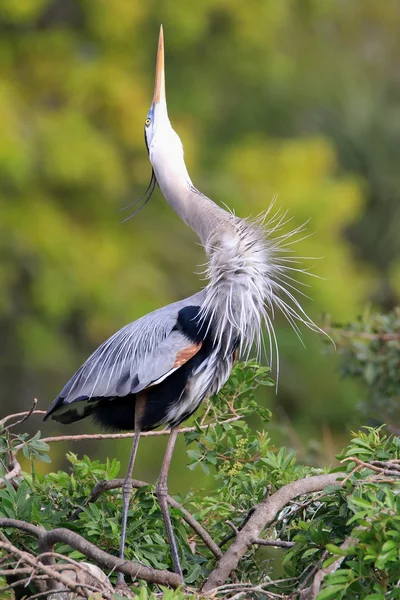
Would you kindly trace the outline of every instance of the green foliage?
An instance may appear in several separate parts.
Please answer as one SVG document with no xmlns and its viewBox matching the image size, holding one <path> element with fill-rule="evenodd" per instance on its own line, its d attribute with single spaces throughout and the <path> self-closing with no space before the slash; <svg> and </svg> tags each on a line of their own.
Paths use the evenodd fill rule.
<svg viewBox="0 0 400 600">
<path fill-rule="evenodd" d="M 33 460 L 39 460 L 47 463 L 50 462 L 50 458 L 48 454 L 49 447 L 47 443 L 41 441 L 41 432 L 39 431 L 32 437 L 25 433 L 23 434 L 15 434 L 11 433 L 4 427 L 0 424 L 0 476 L 4 475 L 6 471 L 6 463 L 7 457 L 14 452 L 21 450 L 26 459 Z"/>
<path fill-rule="evenodd" d="M 178 590 L 171 590 L 165 589 L 161 586 L 163 600 L 187 600 L 193 598 L 193 594 L 188 594 Z M 134 591 L 133 600 L 160 600 L 160 594 L 156 594 L 152 592 L 147 588 L 143 586 Z M 116 600 L 120 600 L 117 595 Z"/>
<path fill-rule="evenodd" d="M 294 541 L 296 545 L 286 550 L 267 550 L 253 546 L 242 559 L 237 574 L 241 582 L 265 582 L 274 577 L 285 580 L 274 585 L 274 593 L 292 594 L 314 568 L 327 567 L 339 558 L 343 560 L 334 572 L 326 577 L 318 599 L 341 598 L 346 600 L 396 598 L 400 553 L 400 488 L 385 472 L 383 466 L 390 462 L 400 465 L 400 438 L 388 435 L 382 428 L 368 428 L 354 435 L 339 457 L 346 472 L 344 483 L 339 481 L 322 492 L 301 497 L 287 505 L 263 533 L 266 538 Z M 252 363 L 235 365 L 232 376 L 219 395 L 209 402 L 195 424 L 194 430 L 185 434 L 189 469 L 200 468 L 218 484 L 212 494 L 194 488 L 178 501 L 200 521 L 215 541 L 225 547 L 231 536 L 228 520 L 239 529 L 253 509 L 268 493 L 272 493 L 286 484 L 322 471 L 317 469 L 297 464 L 295 455 L 284 447 L 274 448 L 264 430 L 271 414 L 256 401 L 255 390 L 261 386 L 273 386 L 268 369 Z M 35 461 L 48 459 L 47 445 L 40 441 L 40 433 L 30 438 L 4 429 L 0 439 L 0 458 L 5 472 L 7 455 L 22 445 L 31 462 L 31 473 L 23 473 L 16 490 L 8 481 L 0 492 L 0 517 L 20 519 L 50 529 L 62 526 L 75 531 L 107 552 L 116 553 L 119 543 L 122 502 L 120 489 L 102 493 L 95 503 L 87 504 L 87 499 L 95 485 L 102 479 L 114 479 L 119 475 L 120 465 L 117 460 L 108 460 L 104 463 L 71 453 L 67 454 L 70 470 L 42 475 L 35 470 Z M 169 550 L 163 530 L 162 518 L 153 485 L 135 490 L 129 513 L 126 557 L 156 568 L 171 568 Z M 209 550 L 182 521 L 180 508 L 171 508 L 171 514 L 187 586 L 196 590 L 215 565 L 215 559 Z M 12 543 L 37 553 L 36 540 L 16 529 L 4 530 Z M 148 586 L 135 586 L 136 600 L 154 600 L 160 593 Z M 55 550 L 77 560 L 83 560 L 83 555 L 67 546 L 58 544 Z M 181 591 L 165 591 L 164 600 L 183 600 L 193 596 Z M 255 433 L 247 424 L 256 415 L 263 428 Z M 76 517 L 72 517 L 79 506 L 82 512 Z"/>
<path fill-rule="evenodd" d="M 375 469 L 367 465 L 372 461 L 400 461 L 400 438 L 385 435 L 380 429 L 369 428 L 354 435 L 349 445 L 338 458 L 346 461 L 346 485 L 335 485 L 328 488 L 315 500 L 299 510 L 285 510 L 283 530 L 296 542 L 296 546 L 288 551 L 283 560 L 286 574 L 292 577 L 309 570 L 310 557 L 314 563 L 321 561 L 323 567 L 328 567 L 341 556 L 344 560 L 336 571 L 325 578 L 318 600 L 333 598 L 373 600 L 380 598 L 398 598 L 398 572 L 400 561 L 400 487 L 381 473 L 378 477 Z M 357 463 L 348 457 L 360 458 L 365 465 L 357 469 Z M 351 541 L 349 547 L 343 550 L 340 546 L 346 539 Z"/>
</svg>

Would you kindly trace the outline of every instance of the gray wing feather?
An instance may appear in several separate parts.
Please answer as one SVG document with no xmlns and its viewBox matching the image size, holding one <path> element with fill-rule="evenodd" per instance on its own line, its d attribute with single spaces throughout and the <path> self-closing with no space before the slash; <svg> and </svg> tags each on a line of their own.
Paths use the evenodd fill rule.
<svg viewBox="0 0 400 600">
<path fill-rule="evenodd" d="M 99 397 L 116 397 L 139 392 L 174 369 L 174 363 L 178 352 L 186 348 L 192 343 L 182 332 L 175 330 L 179 311 L 186 306 L 202 304 L 204 293 L 200 292 L 184 300 L 168 305 L 145 316 L 124 327 L 102 344 L 87 360 L 66 385 L 50 408 L 48 412 L 60 404 L 64 405 L 75 401 Z"/>
</svg>

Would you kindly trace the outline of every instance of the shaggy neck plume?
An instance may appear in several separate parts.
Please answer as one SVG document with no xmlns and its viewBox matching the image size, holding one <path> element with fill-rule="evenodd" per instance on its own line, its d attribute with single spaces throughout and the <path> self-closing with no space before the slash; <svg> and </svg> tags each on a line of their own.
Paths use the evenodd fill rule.
<svg viewBox="0 0 400 600">
<path fill-rule="evenodd" d="M 202 316 L 207 317 L 212 325 L 216 342 L 229 353 L 234 340 L 239 340 L 241 354 L 245 350 L 249 351 L 255 341 L 259 351 L 261 346 L 261 323 L 267 318 L 265 304 L 268 294 L 267 251 L 261 230 L 257 226 L 224 211 L 225 215 L 224 220 L 208 239 L 205 249 L 209 257 L 206 274 L 209 282 L 206 288 L 206 296 L 202 309 Z"/>
</svg>

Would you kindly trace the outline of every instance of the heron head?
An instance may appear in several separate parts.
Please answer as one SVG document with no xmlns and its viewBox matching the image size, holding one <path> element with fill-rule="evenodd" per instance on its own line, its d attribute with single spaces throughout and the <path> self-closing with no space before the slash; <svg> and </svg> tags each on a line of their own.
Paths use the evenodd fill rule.
<svg viewBox="0 0 400 600">
<path fill-rule="evenodd" d="M 155 83 L 153 100 L 145 121 L 145 140 L 149 153 L 156 136 L 156 135 L 167 127 L 171 128 L 167 110 L 165 87 L 164 47 L 163 29 L 161 24 L 159 36 L 156 67 Z"/>
<path fill-rule="evenodd" d="M 163 29 L 161 25 L 158 45 L 155 84 L 153 100 L 145 120 L 144 136 L 149 156 L 153 168 L 150 183 L 142 196 L 121 210 L 125 210 L 141 203 L 126 220 L 137 214 L 147 204 L 153 193 L 157 183 L 168 201 L 169 195 L 169 185 L 177 185 L 180 181 L 191 182 L 184 161 L 184 155 L 182 143 L 179 137 L 172 127 L 168 116 L 165 89 L 164 48 Z"/>
</svg>

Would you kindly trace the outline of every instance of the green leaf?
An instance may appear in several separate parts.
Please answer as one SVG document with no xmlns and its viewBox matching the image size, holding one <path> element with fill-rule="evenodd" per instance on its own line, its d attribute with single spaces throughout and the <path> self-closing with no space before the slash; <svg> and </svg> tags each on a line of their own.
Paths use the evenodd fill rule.
<svg viewBox="0 0 400 600">
<path fill-rule="evenodd" d="M 373 507 L 372 503 L 364 498 L 353 496 L 351 498 L 351 502 L 357 506 L 359 506 L 363 508 L 369 509 L 373 508 Z"/>
<path fill-rule="evenodd" d="M 333 544 L 326 544 L 326 546 L 325 546 L 327 551 L 332 553 L 333 554 L 341 556 L 347 556 L 347 551 Z"/>
<path fill-rule="evenodd" d="M 338 585 L 333 585 L 326 587 L 323 588 L 318 594 L 316 598 L 316 600 L 327 600 L 331 598 L 339 598 L 338 594 L 346 589 L 346 585 L 336 584 Z"/>
<path fill-rule="evenodd" d="M 385 542 L 382 547 L 382 553 L 386 553 L 392 550 L 396 550 L 399 549 L 399 543 L 393 540 L 389 540 Z"/>
</svg>

